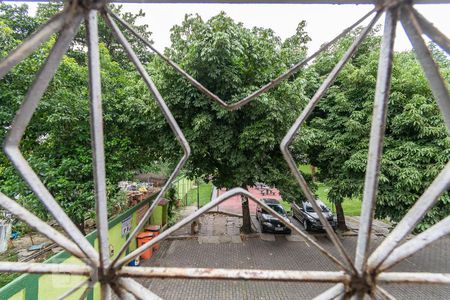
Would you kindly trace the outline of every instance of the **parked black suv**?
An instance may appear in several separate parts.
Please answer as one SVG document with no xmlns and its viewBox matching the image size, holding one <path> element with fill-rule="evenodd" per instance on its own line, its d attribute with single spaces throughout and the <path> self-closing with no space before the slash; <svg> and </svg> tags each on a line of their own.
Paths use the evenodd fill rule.
<svg viewBox="0 0 450 300">
<path fill-rule="evenodd" d="M 262 232 L 280 232 L 289 234 L 291 233 L 291 229 L 285 226 L 281 221 L 274 217 L 262 208 L 263 207 L 258 206 L 257 208 L 256 217 L 260 224 Z M 262 199 L 263 202 L 276 212 L 283 216 L 289 223 L 290 221 L 286 212 L 282 206 L 281 206 L 277 200 L 273 199 Z"/>
<path fill-rule="evenodd" d="M 309 202 L 302 202 L 300 207 L 297 203 L 292 203 L 291 208 L 293 213 L 293 217 L 302 223 L 306 231 L 315 230 L 322 230 L 323 228 L 318 216 Z M 337 223 L 333 215 L 328 207 L 321 201 L 317 199 L 317 203 L 321 209 L 323 214 L 330 224 L 334 231 L 336 229 Z"/>
</svg>

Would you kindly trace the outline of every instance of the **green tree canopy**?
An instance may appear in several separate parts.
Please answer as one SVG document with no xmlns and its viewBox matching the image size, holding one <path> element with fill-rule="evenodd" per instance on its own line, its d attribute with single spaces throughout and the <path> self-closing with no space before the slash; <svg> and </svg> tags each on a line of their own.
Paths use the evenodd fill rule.
<svg viewBox="0 0 450 300">
<path fill-rule="evenodd" d="M 395 53 L 391 93 L 389 102 L 388 115 L 376 211 L 376 217 L 389 219 L 395 222 L 400 220 L 428 186 L 450 158 L 450 139 L 447 135 L 442 117 L 419 65 L 416 61 L 413 52 Z M 377 71 L 380 38 L 372 34 L 367 40 L 355 57 L 344 69 L 326 95 L 318 105 L 305 130 L 303 141 L 308 144 L 308 156 L 312 164 L 320 168 L 319 178 L 330 186 L 329 198 L 337 204 L 348 198 L 361 198 L 367 161 L 368 147 Z M 320 78 L 326 75 L 348 46 L 350 40 L 345 40 L 335 48 L 323 55 L 312 67 Z M 447 191 L 435 206 L 427 215 L 417 229 L 422 230 L 435 223 L 450 213 L 450 197 Z M 433 47 L 434 51 L 440 58 L 443 75 L 449 77 L 448 58 Z"/>
<path fill-rule="evenodd" d="M 155 59 L 150 69 L 157 79 L 157 84 L 191 146 L 192 154 L 186 166 L 188 174 L 192 176 L 199 176 L 212 180 L 215 186 L 229 188 L 240 186 L 246 187 L 260 181 L 281 186 L 281 182 L 287 182 L 286 176 L 290 176 L 279 149 L 280 141 L 305 103 L 304 91 L 305 81 L 301 75 L 294 80 L 284 82 L 278 87 L 266 93 L 237 111 L 229 112 L 210 101 L 159 59 Z M 295 36 L 284 43 L 270 29 L 258 28 L 248 29 L 222 13 L 205 22 L 198 16 L 187 16 L 181 25 L 173 27 L 171 36 L 172 46 L 165 52 L 170 57 L 210 90 L 229 103 L 235 102 L 246 96 L 282 73 L 293 63 L 285 53 L 295 53 L 296 60 L 306 55 L 306 43 L 309 39 L 304 30 L 304 22 L 300 24 Z M 170 143 L 166 143 L 165 152 L 170 157 L 180 152 Z M 169 132 L 165 140 L 173 141 L 173 136 Z"/>
<path fill-rule="evenodd" d="M 56 74 L 43 97 L 21 143 L 21 151 L 49 190 L 78 226 L 83 227 L 83 221 L 94 211 L 92 160 L 89 120 L 88 72 L 86 64 L 86 52 L 74 46 L 68 55 L 64 57 Z M 153 129 L 152 120 L 156 112 L 156 106 L 137 73 L 113 58 L 103 42 L 100 46 L 101 56 L 105 141 L 106 168 L 109 196 L 113 196 L 118 181 L 132 178 L 133 172 L 156 158 L 151 137 L 143 133 Z M 4 77 L 0 83 L 0 141 L 4 139 L 15 113 L 22 102 L 27 91 L 55 41 L 55 37 L 52 38 Z M 25 17 L 26 9 L 2 4 L 0 8 L 0 57 L 4 57 L 25 37 L 20 34 L 22 26 L 11 21 L 16 19 L 23 20 L 30 18 L 29 24 L 43 22 L 42 12 L 53 10 L 54 6 L 42 7 L 36 17 Z M 0 157 L 0 184 L 4 193 L 17 199 L 26 206 L 45 219 L 48 214 L 20 178 L 3 153 Z M 17 17 L 10 18 L 11 14 Z"/>
</svg>

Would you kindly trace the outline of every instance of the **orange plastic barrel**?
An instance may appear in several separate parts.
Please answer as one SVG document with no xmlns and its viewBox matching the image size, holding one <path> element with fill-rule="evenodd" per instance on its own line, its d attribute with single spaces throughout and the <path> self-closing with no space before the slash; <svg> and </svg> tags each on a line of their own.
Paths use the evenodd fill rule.
<svg viewBox="0 0 450 300">
<path fill-rule="evenodd" d="M 159 235 L 160 233 L 160 228 L 162 228 L 158 225 L 149 225 L 145 227 L 145 231 L 147 232 L 151 232 L 154 236 L 155 237 Z M 160 246 L 160 243 L 156 243 L 153 248 L 153 250 L 158 250 Z"/>
<path fill-rule="evenodd" d="M 137 235 L 137 241 L 138 247 L 139 247 L 149 242 L 153 239 L 154 235 L 152 232 L 143 232 Z M 154 247 L 150 247 L 144 252 L 139 256 L 143 259 L 150 259 L 152 255 L 153 250 L 152 248 Z"/>
</svg>

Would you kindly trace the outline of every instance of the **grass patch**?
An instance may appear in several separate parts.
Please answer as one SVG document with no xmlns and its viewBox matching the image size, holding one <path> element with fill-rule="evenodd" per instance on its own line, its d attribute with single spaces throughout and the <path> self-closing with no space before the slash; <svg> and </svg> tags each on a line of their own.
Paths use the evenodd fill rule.
<svg viewBox="0 0 450 300">
<path fill-rule="evenodd" d="M 209 202 L 210 202 L 213 187 L 211 183 L 201 183 L 199 189 L 199 196 L 200 208 Z M 183 201 L 183 204 L 187 202 L 187 204 L 190 205 L 197 205 L 197 188 L 194 188 L 189 191 L 188 192 L 186 196 L 187 197 L 187 201 Z"/>
<path fill-rule="evenodd" d="M 299 169 L 303 175 L 304 174 L 310 175 L 312 174 L 311 170 L 311 166 L 309 165 L 301 165 L 300 164 Z"/>
<path fill-rule="evenodd" d="M 16 273 L 0 273 L 0 287 L 2 287 L 21 275 L 22 274 Z M 17 254 L 13 251 L 15 250 L 9 250 L 4 253 L 0 255 L 0 261 L 7 262 L 5 261 L 16 262 L 17 260 Z"/>
<path fill-rule="evenodd" d="M 342 204 L 345 216 L 360 216 L 362 202 L 360 199 L 356 198 L 348 199 L 346 198 Z M 316 192 L 316 196 L 321 200 L 329 207 L 332 209 L 333 213 L 335 213 L 335 209 L 334 204 L 330 202 L 327 195 L 328 195 L 329 188 L 326 184 L 318 183 L 318 188 Z"/>
<path fill-rule="evenodd" d="M 291 203 L 286 201 L 280 200 L 279 202 L 283 207 L 287 213 L 289 213 L 291 209 Z"/>
<path fill-rule="evenodd" d="M 346 198 L 342 204 L 345 216 L 360 216 L 362 202 L 360 198 Z M 329 201 L 328 196 L 328 192 L 330 188 L 326 185 L 322 183 L 317 183 L 317 189 L 315 195 L 321 200 L 335 213 L 335 209 L 334 204 Z M 311 175 L 311 165 L 300 165 L 299 170 L 304 174 Z M 289 202 L 281 200 L 280 203 L 288 213 L 291 209 L 291 205 Z"/>
</svg>

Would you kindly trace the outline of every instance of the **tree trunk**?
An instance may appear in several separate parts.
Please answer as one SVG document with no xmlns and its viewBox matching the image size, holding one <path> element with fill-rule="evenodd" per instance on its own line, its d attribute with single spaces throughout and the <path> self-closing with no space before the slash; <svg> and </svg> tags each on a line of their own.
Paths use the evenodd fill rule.
<svg viewBox="0 0 450 300">
<path fill-rule="evenodd" d="M 344 213 L 342 206 L 342 202 L 340 201 L 336 201 L 338 202 L 335 202 L 336 209 L 337 223 L 337 227 L 338 229 L 343 231 L 347 231 L 348 229 L 346 225 Z"/>
<path fill-rule="evenodd" d="M 316 182 L 317 177 L 316 179 L 317 168 L 314 166 L 312 165 L 310 166 L 311 170 L 311 174 L 313 182 Z"/>
<path fill-rule="evenodd" d="M 74 222 L 79 230 L 80 230 L 83 235 L 86 235 L 85 226 L 84 221 L 79 221 L 81 222 Z"/>
<path fill-rule="evenodd" d="M 252 233 L 251 220 L 249 208 L 249 204 L 248 199 L 246 196 L 241 196 L 242 209 L 243 223 L 241 230 L 244 233 Z"/>
</svg>

